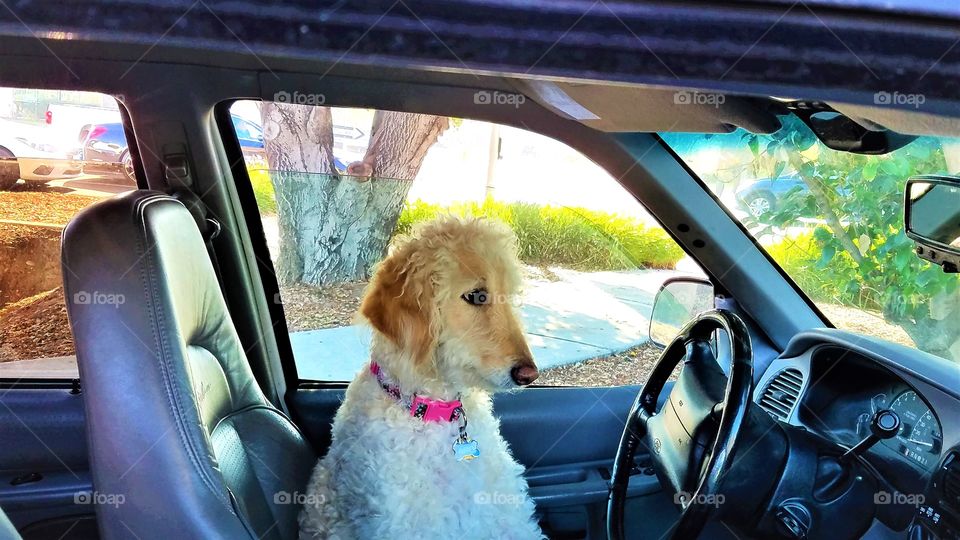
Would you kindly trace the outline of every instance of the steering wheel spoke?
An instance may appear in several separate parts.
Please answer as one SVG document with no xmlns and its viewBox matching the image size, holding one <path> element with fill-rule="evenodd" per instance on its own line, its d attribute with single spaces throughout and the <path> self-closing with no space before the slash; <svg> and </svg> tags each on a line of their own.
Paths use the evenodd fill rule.
<svg viewBox="0 0 960 540">
<path fill-rule="evenodd" d="M 745 325 L 735 314 L 721 310 L 714 310 L 700 315 L 688 324 L 664 351 L 638 396 L 626 423 L 614 465 L 608 504 L 607 529 L 609 539 L 618 540 L 624 537 L 623 510 L 634 455 L 641 444 L 647 448 L 659 477 L 674 490 L 674 500 L 681 504 L 681 517 L 672 532 L 672 538 L 692 538 L 697 536 L 718 506 L 700 502 L 715 500 L 721 489 L 724 475 L 731 466 L 730 459 L 737 442 L 739 430 L 748 413 L 753 387 L 751 343 Z M 731 364 L 728 375 L 718 366 L 711 341 L 718 329 L 724 330 L 731 353 Z M 684 367 L 669 396 L 658 410 L 660 395 L 670 376 L 682 360 Z"/>
</svg>

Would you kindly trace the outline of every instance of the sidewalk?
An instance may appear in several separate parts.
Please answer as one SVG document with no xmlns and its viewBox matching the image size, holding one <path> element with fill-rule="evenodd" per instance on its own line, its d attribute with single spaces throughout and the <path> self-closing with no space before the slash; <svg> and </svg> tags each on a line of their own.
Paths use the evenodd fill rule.
<svg viewBox="0 0 960 540">
<path fill-rule="evenodd" d="M 529 282 L 520 312 L 527 330 L 528 341 L 540 370 L 573 363 L 629 349 L 648 341 L 648 322 L 655 294 L 665 279 L 682 273 L 674 271 L 649 270 L 585 273 L 554 268 L 560 281 L 540 280 Z M 369 327 L 354 325 L 344 327 L 291 333 L 291 340 L 301 378 L 331 381 L 350 380 L 368 360 L 370 341 Z"/>
<path fill-rule="evenodd" d="M 686 273 L 666 270 L 640 270 L 624 272 L 601 272 L 587 273 L 561 269 L 553 269 L 559 281 L 529 280 L 520 310 L 527 332 L 528 341 L 539 369 L 548 369 L 618 352 L 640 345 L 648 341 L 648 323 L 654 298 L 664 280 Z M 300 378 L 327 381 L 350 381 L 369 359 L 370 330 L 367 326 L 353 325 L 343 327 L 297 332 L 290 335 Z M 0 363 L 0 378 L 39 377 L 77 377 L 75 357 L 61 357 Z"/>
</svg>

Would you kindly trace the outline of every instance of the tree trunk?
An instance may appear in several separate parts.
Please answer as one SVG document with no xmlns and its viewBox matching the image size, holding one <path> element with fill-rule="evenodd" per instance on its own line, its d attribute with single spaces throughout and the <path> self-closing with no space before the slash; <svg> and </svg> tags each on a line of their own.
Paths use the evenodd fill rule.
<svg viewBox="0 0 960 540">
<path fill-rule="evenodd" d="M 851 237 L 847 232 L 835 211 L 829 197 L 817 178 L 812 178 L 798 174 L 815 199 L 819 208 L 823 213 L 828 226 L 844 249 L 859 266 L 863 261 L 863 256 Z M 802 170 L 802 164 L 799 158 L 791 158 L 791 163 L 798 172 Z"/>
<path fill-rule="evenodd" d="M 363 159 L 350 165 L 346 175 L 340 175 L 334 167 L 332 121 L 329 108 L 269 103 L 263 110 L 265 148 L 277 201 L 278 223 L 280 234 L 280 253 L 277 257 L 278 280 L 283 284 L 304 283 L 316 285 L 368 279 L 372 266 L 384 256 L 410 187 L 429 149 L 448 126 L 448 118 L 425 115 L 377 111 L 373 119 L 369 146 Z"/>
</svg>

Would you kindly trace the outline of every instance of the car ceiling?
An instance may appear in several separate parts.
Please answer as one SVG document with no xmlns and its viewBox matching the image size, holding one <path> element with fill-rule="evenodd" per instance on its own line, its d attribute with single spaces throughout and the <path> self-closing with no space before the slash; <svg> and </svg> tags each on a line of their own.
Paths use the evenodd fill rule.
<svg viewBox="0 0 960 540">
<path fill-rule="evenodd" d="M 396 2 L 343 3 L 309 10 L 294 1 L 280 1 L 267 8 L 252 2 L 169 2 L 151 6 L 134 0 L 86 3 L 82 8 L 44 1 L 15 5 L 0 14 L 0 55 L 8 58 L 0 68 L 1 81 L 30 80 L 24 86 L 40 86 L 28 58 L 54 56 L 63 67 L 41 74 L 42 84 L 54 88 L 84 88 L 83 79 L 71 65 L 75 61 L 173 64 L 282 73 L 318 74 L 519 92 L 563 118 L 571 118 L 597 130 L 612 132 L 728 132 L 739 127 L 756 133 L 776 130 L 784 99 L 818 100 L 864 125 L 909 134 L 960 135 L 960 93 L 955 75 L 960 69 L 960 48 L 955 48 L 955 27 L 945 18 L 899 15 L 887 4 L 874 6 L 871 2 L 816 2 L 797 10 L 778 2 L 639 2 L 594 10 L 591 2 L 572 0 L 549 8 L 504 0 L 469 0 L 473 10 L 460 10 L 456 2 L 411 0 L 398 9 Z M 924 107 L 876 105 L 876 93 L 893 91 L 922 93 Z M 721 95 L 723 100 L 691 105 L 677 99 L 677 89 Z"/>
</svg>

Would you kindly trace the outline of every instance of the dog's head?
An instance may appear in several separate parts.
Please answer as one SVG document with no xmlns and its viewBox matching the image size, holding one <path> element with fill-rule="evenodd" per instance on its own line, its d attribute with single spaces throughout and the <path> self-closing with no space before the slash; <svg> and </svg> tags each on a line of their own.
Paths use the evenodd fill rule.
<svg viewBox="0 0 960 540">
<path fill-rule="evenodd" d="M 423 225 L 408 239 L 395 248 L 379 265 L 362 302 L 360 312 L 400 353 L 403 365 L 390 367 L 420 379 L 433 379 L 451 386 L 492 390 L 529 385 L 538 373 L 514 306 L 521 282 L 516 239 L 507 226 L 486 219 L 443 217 Z"/>
</svg>

